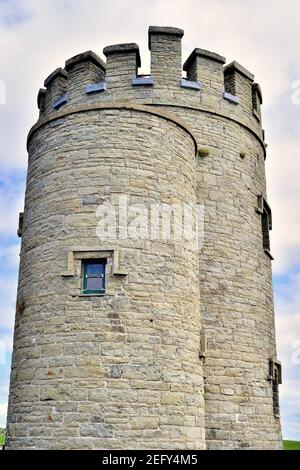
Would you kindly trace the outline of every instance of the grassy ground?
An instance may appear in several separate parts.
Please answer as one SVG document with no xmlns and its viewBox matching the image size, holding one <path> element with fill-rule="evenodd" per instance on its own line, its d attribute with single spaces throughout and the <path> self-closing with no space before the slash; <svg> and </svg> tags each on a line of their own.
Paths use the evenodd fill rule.
<svg viewBox="0 0 300 470">
<path fill-rule="evenodd" d="M 0 446 L 3 445 L 4 445 L 5 440 L 5 436 L 4 429 L 1 429 L 0 427 Z"/>
<path fill-rule="evenodd" d="M 298 441 L 296 441 L 284 440 L 283 443 L 284 450 L 300 450 L 300 442 Z"/>
</svg>

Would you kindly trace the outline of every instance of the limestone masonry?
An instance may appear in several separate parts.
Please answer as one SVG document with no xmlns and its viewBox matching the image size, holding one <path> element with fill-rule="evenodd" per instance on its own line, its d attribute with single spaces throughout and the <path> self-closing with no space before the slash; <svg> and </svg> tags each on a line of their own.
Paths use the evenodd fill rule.
<svg viewBox="0 0 300 470">
<path fill-rule="evenodd" d="M 149 47 L 151 54 L 151 75 L 138 76 L 140 57 L 138 44 L 121 44 L 105 47 L 106 64 L 91 50 L 73 57 L 49 75 L 38 95 L 39 119 L 29 132 L 28 143 L 29 161 L 24 213 L 20 217 L 18 233 L 22 240 L 7 428 L 7 449 L 182 449 L 281 448 L 278 387 L 281 382 L 281 366 L 276 354 L 269 231 L 272 227 L 272 217 L 266 194 L 265 167 L 266 147 L 261 122 L 261 91 L 252 74 L 235 61 L 225 66 L 225 57 L 196 47 L 182 66 L 187 75 L 182 79 L 181 40 L 184 32 L 178 28 L 150 26 Z M 131 236 L 100 237 L 98 228 L 100 208 L 107 203 L 116 209 L 121 197 L 130 205 L 151 209 L 156 205 L 191 207 L 193 228 L 200 222 L 196 217 L 197 207 L 203 208 L 203 243 L 196 248 L 183 237 Z"/>
</svg>

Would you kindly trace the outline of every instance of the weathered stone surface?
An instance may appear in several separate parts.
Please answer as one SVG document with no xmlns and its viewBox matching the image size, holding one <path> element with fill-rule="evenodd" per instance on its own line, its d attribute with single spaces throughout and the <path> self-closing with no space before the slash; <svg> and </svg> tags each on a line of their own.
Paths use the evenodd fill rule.
<svg viewBox="0 0 300 470">
<path fill-rule="evenodd" d="M 48 81 L 38 126 L 30 133 L 28 144 L 29 160 L 18 290 L 18 309 L 16 315 L 14 351 L 7 425 L 8 448 L 112 449 L 129 448 L 189 449 L 202 448 L 281 448 L 280 423 L 273 413 L 272 383 L 267 380 L 269 359 L 276 355 L 270 259 L 263 252 L 260 214 L 256 213 L 257 195 L 266 196 L 263 135 L 260 122 L 253 116 L 252 79 L 241 67 L 228 68 L 225 74 L 225 89 L 241 98 L 237 105 L 224 100 L 221 94 L 224 86 L 223 57 L 199 49 L 188 64 L 188 80 L 201 80 L 201 90 L 181 88 L 181 38 L 184 32 L 175 28 L 150 28 L 152 87 L 132 87 L 138 59 L 136 46 L 127 50 L 109 50 L 108 68 L 104 77 L 104 66 L 89 53 L 67 62 L 68 74 L 61 70 Z M 126 194 L 129 204 L 143 204 L 149 208 L 153 203 L 196 202 L 204 206 L 204 243 L 199 251 L 189 249 L 185 240 L 130 239 L 102 240 L 96 236 L 97 218 L 95 212 L 99 204 L 110 202 L 115 208 L 119 195 Z M 107 250 L 107 291 L 104 297 L 82 297 L 81 259 L 76 254 L 96 250 Z M 92 95 L 84 93 L 86 85 L 105 80 L 108 84 L 107 91 Z M 205 329 L 207 346 L 204 365 L 199 355 L 201 329 Z M 113 253 L 117 249 L 120 254 L 120 267 L 127 275 L 115 275 L 113 269 Z M 53 111 L 53 102 L 67 92 L 69 101 L 58 111 Z M 209 149 L 205 157 L 195 156 L 195 139 L 198 146 Z"/>
<path fill-rule="evenodd" d="M 81 425 L 80 430 L 80 434 L 81 436 L 92 437 L 99 437 L 108 438 L 113 437 L 112 427 L 107 425 L 103 423 L 94 423 L 92 424 L 85 424 Z"/>
</svg>

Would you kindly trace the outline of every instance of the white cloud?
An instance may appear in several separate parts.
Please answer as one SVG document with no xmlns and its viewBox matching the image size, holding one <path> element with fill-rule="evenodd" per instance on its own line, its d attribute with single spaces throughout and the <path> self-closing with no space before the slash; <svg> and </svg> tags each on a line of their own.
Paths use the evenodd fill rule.
<svg viewBox="0 0 300 470">
<path fill-rule="evenodd" d="M 276 303 L 276 321 L 278 352 L 278 358 L 282 361 L 283 369 L 283 382 L 280 388 L 280 397 L 282 416 L 282 425 L 285 437 L 287 438 L 300 440 L 300 359 L 300 271 L 290 275 L 281 283 L 277 286 Z"/>
<path fill-rule="evenodd" d="M 25 185 L 24 176 L 25 176 L 24 172 L 15 173 L 15 172 L 8 173 L 3 171 L 3 168 L 0 174 L 0 235 L 9 236 L 14 236 L 17 242 L 17 233 L 19 213 L 23 211 L 24 203 L 24 183 Z"/>
<path fill-rule="evenodd" d="M 287 373 L 295 366 L 298 366 L 299 382 L 300 380 L 300 365 L 295 364 L 296 361 L 294 352 L 300 339 L 300 272 L 289 276 L 283 283 L 279 284 L 275 298 L 276 312 L 277 310 L 276 321 L 277 330 L 281 332 L 278 336 L 278 349 L 281 356 L 285 358 Z"/>
<path fill-rule="evenodd" d="M 0 403 L 0 426 L 1 428 L 5 428 L 6 424 L 6 419 L 7 407 L 7 403 Z"/>
<path fill-rule="evenodd" d="M 0 262 L 8 269 L 17 269 L 19 265 L 19 261 L 20 243 L 16 243 L 16 244 L 5 247 L 6 248 L 0 246 Z"/>
<path fill-rule="evenodd" d="M 0 309 L 0 329 L 7 329 L 12 330 L 14 324 L 15 312 L 16 295 L 17 289 L 17 276 L 11 276 L 6 278 L 1 274 L 0 291 L 1 304 Z"/>
<path fill-rule="evenodd" d="M 0 413 L 1 415 L 6 413 L 7 411 L 7 403 L 0 403 Z"/>
<path fill-rule="evenodd" d="M 0 382 L 0 403 L 5 403 L 7 402 L 7 398 L 9 389 L 9 385 L 8 383 L 4 384 Z"/>
<path fill-rule="evenodd" d="M 268 180 L 268 198 L 272 208 L 274 224 L 271 234 L 271 245 L 275 260 L 273 266 L 275 274 L 283 274 L 299 263 L 300 257 L 300 213 L 299 209 L 300 189 L 300 162 L 298 161 L 299 143 L 299 138 L 284 136 L 280 138 L 273 136 L 268 151 L 266 163 Z M 300 105 L 299 107 L 299 116 L 300 114 Z"/>
<path fill-rule="evenodd" d="M 282 427 L 284 431 L 284 438 L 294 440 L 300 440 L 300 400 L 299 391 L 300 379 L 296 380 L 285 380 L 280 387 L 281 416 L 281 421 Z"/>
<path fill-rule="evenodd" d="M 13 344 L 12 329 L 7 329 L 7 330 L 3 332 L 2 330 L 0 333 L 0 340 L 1 346 L 0 344 L 1 353 L 1 357 L 0 364 L 5 365 L 10 360 L 7 353 L 11 353 Z"/>
</svg>

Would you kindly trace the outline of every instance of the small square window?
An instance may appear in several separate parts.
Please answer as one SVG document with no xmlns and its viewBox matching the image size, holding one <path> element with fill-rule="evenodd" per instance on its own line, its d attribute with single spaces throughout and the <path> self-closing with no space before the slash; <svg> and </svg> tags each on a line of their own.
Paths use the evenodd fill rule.
<svg viewBox="0 0 300 470">
<path fill-rule="evenodd" d="M 83 294 L 105 294 L 105 275 L 106 259 L 90 259 L 88 260 L 83 260 Z"/>
</svg>

